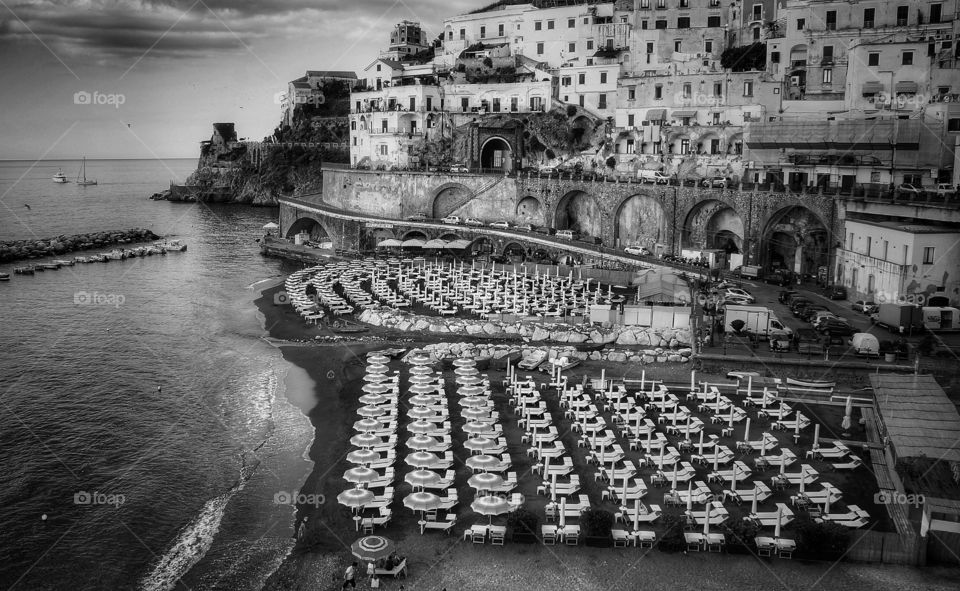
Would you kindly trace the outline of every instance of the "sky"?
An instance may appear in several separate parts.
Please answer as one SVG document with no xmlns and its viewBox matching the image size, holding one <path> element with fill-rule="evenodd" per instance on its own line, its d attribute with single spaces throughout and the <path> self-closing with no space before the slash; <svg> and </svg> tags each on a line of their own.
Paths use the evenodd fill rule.
<svg viewBox="0 0 960 591">
<path fill-rule="evenodd" d="M 421 21 L 431 39 L 439 35 L 442 19 L 489 4 L 489 0 L 0 0 L 0 159 L 121 158 L 156 158 L 197 157 L 200 142 L 211 137 L 213 122 L 235 122 L 240 138 L 260 139 L 271 134 L 281 119 L 276 95 L 307 70 L 351 70 L 359 72 L 387 47 L 393 26 L 401 20 Z"/>
</svg>

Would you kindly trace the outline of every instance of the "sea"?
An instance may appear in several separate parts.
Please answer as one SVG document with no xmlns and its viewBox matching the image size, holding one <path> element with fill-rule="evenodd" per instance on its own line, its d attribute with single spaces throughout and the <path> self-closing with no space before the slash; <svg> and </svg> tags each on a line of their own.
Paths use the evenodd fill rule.
<svg viewBox="0 0 960 591">
<path fill-rule="evenodd" d="M 0 161 L 0 240 L 49 238 L 60 235 L 141 227 L 188 244 L 184 253 L 66 267 L 29 276 L 12 275 L 12 265 L 0 265 L 0 272 L 11 272 L 11 281 L 0 284 L 0 463 L 4 468 L 0 498 L 0 589 L 259 589 L 293 545 L 294 509 L 281 501 L 292 496 L 313 467 L 306 455 L 314 433 L 306 414 L 313 397 L 285 391 L 289 382 L 306 389 L 302 374 L 290 381 L 291 369 L 266 339 L 262 318 L 253 303 L 262 288 L 296 269 L 291 264 L 260 256 L 257 241 L 263 225 L 276 219 L 276 209 L 150 201 L 149 196 L 186 177 L 196 165 L 196 160 L 87 160 L 86 173 L 98 186 L 57 185 L 50 179 L 59 170 L 73 180 L 81 161 Z"/>
</svg>

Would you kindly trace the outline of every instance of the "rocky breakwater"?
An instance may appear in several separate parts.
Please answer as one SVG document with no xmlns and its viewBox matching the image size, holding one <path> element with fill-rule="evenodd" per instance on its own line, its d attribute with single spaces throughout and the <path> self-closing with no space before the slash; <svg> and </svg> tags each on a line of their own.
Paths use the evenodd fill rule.
<svg viewBox="0 0 960 591">
<path fill-rule="evenodd" d="M 0 263 L 14 262 L 20 260 L 40 258 L 88 249 L 108 247 L 118 244 L 126 244 L 152 241 L 161 238 L 149 230 L 140 228 L 130 229 L 131 230 L 99 232 L 73 235 L 69 236 L 63 235 L 57 237 L 33 240 L 0 241 Z"/>
<path fill-rule="evenodd" d="M 361 312 L 357 320 L 372 325 L 400 331 L 455 335 L 535 342 L 566 343 L 572 345 L 605 345 L 604 351 L 578 352 L 576 356 L 582 359 L 606 359 L 619 362 L 664 363 L 669 362 L 686 362 L 692 352 L 689 348 L 691 341 L 690 329 L 685 328 L 677 329 L 633 326 L 609 328 L 601 328 L 588 325 L 571 325 L 551 323 L 523 322 L 508 323 L 475 319 L 446 318 L 409 314 L 387 307 L 372 307 Z M 616 346 L 623 346 L 623 350 L 617 350 Z M 576 347 L 570 347 L 570 351 L 576 351 Z"/>
<path fill-rule="evenodd" d="M 421 348 L 411 350 L 407 356 L 423 352 L 438 360 L 453 359 L 464 356 L 497 360 L 510 355 L 520 354 L 521 358 L 547 354 L 547 359 L 562 358 L 588 360 L 646 364 L 657 363 L 688 363 L 692 354 L 692 348 L 679 348 L 675 350 L 665 350 L 660 348 L 640 351 L 620 350 L 615 348 L 589 352 L 579 350 L 571 346 L 541 346 L 526 344 L 521 345 L 506 344 L 456 343 L 442 342 L 429 344 Z"/>
</svg>

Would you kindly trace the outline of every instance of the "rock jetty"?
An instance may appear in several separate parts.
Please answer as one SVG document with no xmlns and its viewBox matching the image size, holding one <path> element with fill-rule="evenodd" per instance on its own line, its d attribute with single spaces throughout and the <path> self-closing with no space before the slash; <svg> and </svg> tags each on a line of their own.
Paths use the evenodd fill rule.
<svg viewBox="0 0 960 591">
<path fill-rule="evenodd" d="M 68 236 L 64 235 L 37 240 L 0 241 L 0 263 L 7 263 L 20 260 L 41 258 L 89 249 L 108 247 L 119 244 L 128 244 L 158 240 L 160 237 L 147 229 L 135 228 L 128 230 L 87 233 Z"/>
</svg>

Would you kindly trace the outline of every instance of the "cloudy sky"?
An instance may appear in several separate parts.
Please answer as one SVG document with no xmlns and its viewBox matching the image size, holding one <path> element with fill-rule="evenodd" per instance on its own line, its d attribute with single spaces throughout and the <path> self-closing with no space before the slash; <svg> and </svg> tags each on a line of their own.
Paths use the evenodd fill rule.
<svg viewBox="0 0 960 591">
<path fill-rule="evenodd" d="M 308 69 L 362 70 L 388 43 L 393 24 L 405 19 L 422 21 L 432 40 L 439 32 L 442 19 L 490 3 L 483 0 L 0 0 L 0 159 L 110 158 L 196 157 L 199 142 L 210 138 L 212 122 L 234 121 L 240 136 L 258 140 L 271 133 L 280 119 L 274 96 Z"/>
</svg>

